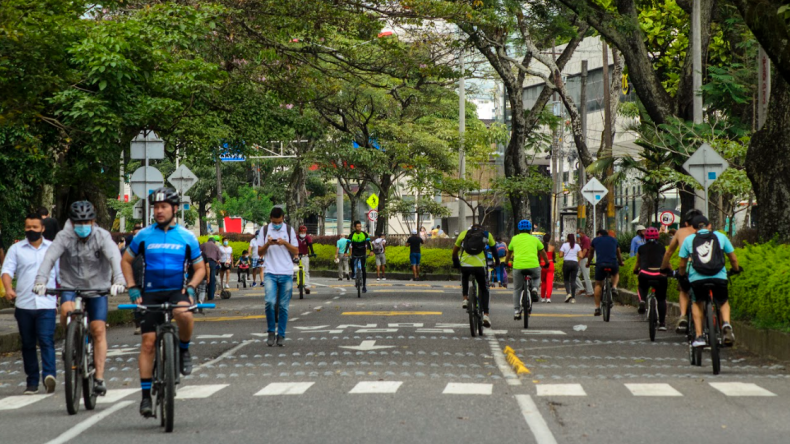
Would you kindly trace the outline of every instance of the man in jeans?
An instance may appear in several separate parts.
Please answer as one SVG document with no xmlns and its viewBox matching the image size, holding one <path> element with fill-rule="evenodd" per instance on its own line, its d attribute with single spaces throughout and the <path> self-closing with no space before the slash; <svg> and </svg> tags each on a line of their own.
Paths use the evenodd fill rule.
<svg viewBox="0 0 790 444">
<path fill-rule="evenodd" d="M 265 308 L 268 331 L 267 345 L 272 347 L 275 343 L 280 347 L 284 346 L 285 333 L 288 319 L 289 306 L 292 294 L 294 267 L 293 259 L 298 253 L 298 246 L 297 236 L 292 227 L 284 223 L 284 210 L 279 207 L 274 207 L 270 214 L 270 223 L 260 229 L 257 240 L 259 255 L 264 258 L 266 265 L 264 277 L 265 301 Z M 275 305 L 279 298 L 279 304 L 277 308 L 279 312 L 279 325 L 275 325 Z"/>
<path fill-rule="evenodd" d="M 577 237 L 576 239 L 581 248 L 578 258 L 579 258 L 579 263 L 580 273 L 577 275 L 576 286 L 579 290 L 577 296 L 583 295 L 587 297 L 593 297 L 593 286 L 590 277 L 590 271 L 587 267 L 587 264 L 590 259 L 588 255 L 591 245 L 591 239 L 585 234 L 583 229 L 579 228 L 577 231 Z M 583 279 L 584 284 L 581 283 Z"/>
<path fill-rule="evenodd" d="M 54 392 L 56 384 L 56 362 L 54 340 L 57 313 L 56 304 L 56 296 L 50 295 L 38 296 L 33 291 L 36 274 L 51 243 L 43 238 L 44 226 L 41 217 L 38 213 L 30 213 L 25 220 L 25 239 L 11 246 L 5 259 L 1 273 L 3 284 L 6 290 L 6 299 L 10 302 L 15 301 L 15 317 L 17 321 L 21 339 L 24 370 L 27 376 L 25 395 L 32 395 L 38 392 L 40 379 L 39 366 L 36 348 L 37 343 L 41 351 L 44 382 L 47 394 Z M 48 288 L 54 288 L 57 271 L 54 267 L 49 275 L 47 284 Z M 11 286 L 16 277 L 16 287 Z"/>
<path fill-rule="evenodd" d="M 348 244 L 350 240 L 339 233 L 340 237 L 336 244 L 336 253 L 335 260 L 338 266 L 338 280 L 341 282 L 344 276 L 347 280 L 350 280 L 349 269 L 349 260 L 348 255 L 346 252 Z"/>
<path fill-rule="evenodd" d="M 413 272 L 413 276 L 412 281 L 419 281 L 419 275 L 421 259 L 421 246 L 424 242 L 422 238 L 417 234 L 417 230 L 412 230 L 412 235 L 408 238 L 406 242 L 410 247 L 410 262 Z"/>
<path fill-rule="evenodd" d="M 216 289 L 216 272 L 221 255 L 222 254 L 213 236 L 209 236 L 208 241 L 200 245 L 201 254 L 204 254 L 208 262 L 210 272 L 208 276 L 206 276 L 207 284 L 207 300 L 214 300 Z"/>
</svg>

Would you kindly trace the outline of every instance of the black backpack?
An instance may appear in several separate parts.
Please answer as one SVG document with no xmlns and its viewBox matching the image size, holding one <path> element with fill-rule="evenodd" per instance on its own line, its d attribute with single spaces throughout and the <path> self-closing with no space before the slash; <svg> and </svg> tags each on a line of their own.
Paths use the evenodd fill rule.
<svg viewBox="0 0 790 444">
<path fill-rule="evenodd" d="M 472 229 L 467 232 L 463 242 L 463 249 L 466 254 L 471 255 L 478 255 L 483 252 L 488 241 L 489 233 L 481 229 Z"/>
<path fill-rule="evenodd" d="M 721 272 L 725 265 L 725 257 L 718 238 L 714 232 L 702 233 L 704 234 L 697 233 L 693 239 L 692 248 L 692 266 L 697 273 L 707 276 L 713 276 Z"/>
</svg>

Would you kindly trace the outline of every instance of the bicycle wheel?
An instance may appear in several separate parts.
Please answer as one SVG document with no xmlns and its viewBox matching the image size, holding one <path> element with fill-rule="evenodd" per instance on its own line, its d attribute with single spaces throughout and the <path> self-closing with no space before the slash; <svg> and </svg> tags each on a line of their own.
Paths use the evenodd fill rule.
<svg viewBox="0 0 790 444">
<path fill-rule="evenodd" d="M 470 326 L 472 337 L 475 337 L 477 334 L 477 314 L 476 310 L 477 300 L 477 291 L 476 284 L 473 284 L 469 292 L 468 305 L 467 312 L 468 310 Z"/>
<path fill-rule="evenodd" d="M 355 284 L 357 289 L 358 297 L 359 298 L 361 298 L 362 282 L 362 272 L 361 267 L 357 267 L 356 269 L 355 267 Z"/>
<path fill-rule="evenodd" d="M 87 377 L 83 378 L 82 385 L 82 389 L 83 399 L 86 410 L 93 410 L 96 405 L 97 396 L 94 392 L 95 380 L 95 372 L 94 351 L 94 347 L 83 347 L 83 350 L 90 349 L 90 352 L 83 352 L 83 364 L 87 371 Z M 87 336 L 87 340 L 93 342 L 92 336 L 88 332 Z"/>
<path fill-rule="evenodd" d="M 718 327 L 717 320 L 714 316 L 713 303 L 709 301 L 706 305 L 706 320 L 708 332 L 708 338 L 710 349 L 713 372 L 714 375 L 719 375 L 721 368 L 719 343 L 720 333 Z"/>
<path fill-rule="evenodd" d="M 174 411 L 175 383 L 177 376 L 175 349 L 175 336 L 170 332 L 165 332 L 162 338 L 163 354 L 163 368 L 162 393 L 159 394 L 162 396 L 162 423 L 165 428 L 165 432 L 169 433 L 173 431 L 174 421 Z"/>
<path fill-rule="evenodd" d="M 649 298 L 649 311 L 648 315 L 649 333 L 650 338 L 651 342 L 655 341 L 656 332 L 658 320 L 657 307 L 657 300 L 652 294 Z"/>
<path fill-rule="evenodd" d="M 521 297 L 521 306 L 523 313 L 522 312 L 524 327 L 524 329 L 528 329 L 529 325 L 529 318 L 531 310 L 531 295 L 529 295 L 527 290 L 522 290 Z"/>
<path fill-rule="evenodd" d="M 304 275 L 303 268 L 300 267 L 298 273 L 298 283 L 299 295 L 299 299 L 303 299 L 304 287 Z"/>
<path fill-rule="evenodd" d="M 604 322 L 610 322 L 611 306 L 611 301 L 612 297 L 611 292 L 611 288 L 609 283 L 607 279 L 604 290 L 603 295 L 603 300 L 601 306 L 603 318 Z"/>
<path fill-rule="evenodd" d="M 79 411 L 80 397 L 80 391 L 82 380 L 81 370 L 82 344 L 81 324 L 80 319 L 77 317 L 72 319 L 67 328 L 66 339 L 63 352 L 64 363 L 66 403 L 68 414 L 73 415 Z"/>
</svg>

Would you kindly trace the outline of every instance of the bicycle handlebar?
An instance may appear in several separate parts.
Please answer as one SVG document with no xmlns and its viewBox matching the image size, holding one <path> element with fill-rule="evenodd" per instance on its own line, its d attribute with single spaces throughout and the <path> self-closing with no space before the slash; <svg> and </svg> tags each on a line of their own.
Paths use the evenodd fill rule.
<svg viewBox="0 0 790 444">
<path fill-rule="evenodd" d="M 168 311 L 180 308 L 185 308 L 190 311 L 197 309 L 212 309 L 216 308 L 216 304 L 195 304 L 191 306 L 183 306 L 166 303 L 164 304 L 143 305 L 133 304 L 119 304 L 118 309 L 126 310 L 131 309 L 145 311 L 157 310 L 158 311 Z"/>
</svg>

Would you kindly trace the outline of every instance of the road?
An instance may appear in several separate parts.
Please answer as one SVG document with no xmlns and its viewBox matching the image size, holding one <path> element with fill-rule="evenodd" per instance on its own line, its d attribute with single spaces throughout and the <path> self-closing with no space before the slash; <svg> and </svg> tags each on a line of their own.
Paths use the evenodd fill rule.
<svg viewBox="0 0 790 444">
<path fill-rule="evenodd" d="M 133 336 L 131 327 L 115 327 L 108 332 L 111 350 L 107 365 L 108 394 L 93 412 L 66 413 L 62 384 L 53 395 L 23 396 L 24 378 L 20 354 L 0 358 L 0 425 L 4 442 L 132 444 L 149 437 L 164 443 L 219 442 L 226 444 L 258 442 L 299 443 L 487 442 L 558 443 L 648 443 L 667 442 L 722 443 L 739 442 L 786 443 L 790 434 L 790 375 L 785 367 L 734 349 L 724 351 L 723 374 L 712 376 L 707 354 L 704 367 L 689 367 L 684 338 L 671 332 L 661 333 L 654 344 L 649 342 L 646 325 L 632 307 L 615 307 L 610 324 L 594 316 L 590 298 L 564 305 L 558 289 L 551 304 L 537 304 L 529 331 L 512 318 L 511 291 L 492 290 L 492 327 L 483 338 L 470 338 L 466 314 L 460 303 L 460 286 L 453 282 L 371 282 L 368 293 L 359 299 L 348 281 L 317 279 L 321 287 L 303 300 L 294 299 L 285 348 L 265 345 L 262 288 L 236 291 L 207 316 L 198 316 L 192 352 L 199 366 L 179 387 L 174 434 L 164 435 L 155 420 L 143 420 L 137 413 L 139 400 L 136 361 L 139 337 Z M 509 345 L 532 373 L 517 378 L 501 353 Z"/>
</svg>

